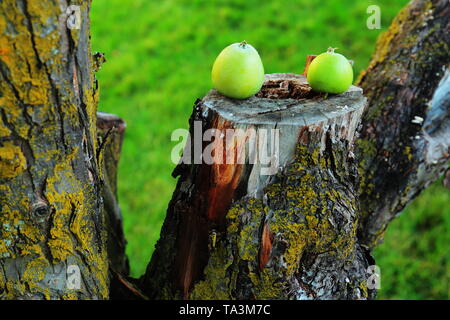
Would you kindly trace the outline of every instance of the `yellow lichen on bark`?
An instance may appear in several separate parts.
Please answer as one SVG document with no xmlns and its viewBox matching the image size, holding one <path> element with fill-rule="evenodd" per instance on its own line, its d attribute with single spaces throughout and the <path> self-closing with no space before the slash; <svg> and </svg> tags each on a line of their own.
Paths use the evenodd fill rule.
<svg viewBox="0 0 450 320">
<path fill-rule="evenodd" d="M 94 78 L 91 70 L 78 70 L 78 64 L 90 65 L 91 53 L 77 47 L 82 39 L 88 42 L 88 36 L 84 39 L 78 29 L 68 30 L 63 20 L 64 8 L 61 4 L 47 1 L 0 1 L 0 93 L 0 136 L 3 140 L 0 144 L 0 265 L 7 269 L 16 264 L 21 267 L 6 277 L 0 271 L 0 298 L 26 297 L 75 299 L 80 298 L 108 299 L 108 262 L 101 204 L 98 185 L 99 181 L 93 179 L 91 175 L 103 176 L 99 166 L 95 166 L 97 94 L 92 90 Z M 64 286 L 55 288 L 53 280 L 47 283 L 47 278 L 54 268 L 64 267 L 72 264 L 79 265 L 82 275 L 82 289 L 73 291 L 69 290 Z M 36 203 L 46 204 L 45 217 L 34 217 L 33 207 Z M 79 1 L 82 13 L 88 15 L 89 1 Z M 77 65 L 74 55 L 79 59 Z"/>
<path fill-rule="evenodd" d="M 190 298 L 195 299 L 228 299 L 237 295 L 233 292 L 240 285 L 236 283 L 238 275 L 245 269 L 248 274 L 248 290 L 251 290 L 252 298 L 263 299 L 285 298 L 288 294 L 283 286 L 284 280 L 296 277 L 301 269 L 301 261 L 304 254 L 319 253 L 327 253 L 339 261 L 352 260 L 351 255 L 355 254 L 356 244 L 357 220 L 350 217 L 357 209 L 356 199 L 342 191 L 329 187 L 330 178 L 322 173 L 329 170 L 330 164 L 318 147 L 311 150 L 311 147 L 299 144 L 297 148 L 295 161 L 289 165 L 280 181 L 272 184 L 264 188 L 265 200 L 249 198 L 233 204 L 227 214 L 227 242 L 219 241 L 217 248 L 213 249 L 204 273 L 203 279 L 194 285 Z M 273 246 L 282 243 L 283 251 L 276 249 L 278 256 L 270 254 L 268 263 L 261 269 L 258 259 L 261 246 L 261 236 L 262 222 L 273 237 Z M 345 230 L 338 228 L 333 220 L 337 211 L 348 211 L 349 218 L 348 222 L 350 228 Z M 269 265 L 278 259 L 283 262 L 276 269 Z M 345 177 L 344 169 L 338 173 Z M 278 210 L 277 202 L 281 203 Z M 336 166 L 343 164 L 337 162 Z"/>
<path fill-rule="evenodd" d="M 26 159 L 21 150 L 21 148 L 10 141 L 0 144 L 0 178 L 12 178 L 20 174 L 27 168 Z"/>
<path fill-rule="evenodd" d="M 427 14 L 415 14 L 413 19 L 411 19 L 413 7 L 413 3 L 412 2 L 400 10 L 400 11 L 394 19 L 388 30 L 380 35 L 377 41 L 376 47 L 369 66 L 366 70 L 362 71 L 358 78 L 357 83 L 360 83 L 366 74 L 370 72 L 378 63 L 384 62 L 390 53 L 393 52 L 392 47 L 398 41 L 394 41 L 398 36 L 403 37 L 406 35 L 408 41 L 402 43 L 405 47 L 412 46 L 416 44 L 414 37 L 409 34 L 407 30 L 414 30 L 415 26 L 420 26 L 426 21 L 428 12 L 432 7 L 432 1 L 426 1 L 424 5 L 426 7 L 421 11 Z"/>
<path fill-rule="evenodd" d="M 97 235 L 93 232 L 97 229 L 92 219 L 92 209 L 89 204 L 93 201 L 92 196 L 95 194 L 92 185 L 82 185 L 73 174 L 73 170 L 71 164 L 79 151 L 77 147 L 72 153 L 56 165 L 53 177 L 48 179 L 47 183 L 48 185 L 46 194 L 48 201 L 54 205 L 56 209 L 53 218 L 53 225 L 50 231 L 51 238 L 49 239 L 48 244 L 50 251 L 55 263 L 61 261 L 65 261 L 74 255 L 74 252 L 81 252 L 84 256 L 87 262 L 90 271 L 101 285 L 99 295 L 105 299 L 108 295 L 108 281 L 107 272 L 108 268 L 107 263 L 106 251 L 96 245 L 96 239 Z M 90 196 L 90 199 L 86 199 L 86 195 Z"/>
</svg>

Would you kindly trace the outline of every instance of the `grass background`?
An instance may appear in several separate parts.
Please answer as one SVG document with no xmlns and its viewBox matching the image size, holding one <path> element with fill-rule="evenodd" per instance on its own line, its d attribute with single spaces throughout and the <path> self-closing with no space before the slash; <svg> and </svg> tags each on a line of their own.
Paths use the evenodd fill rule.
<svg viewBox="0 0 450 320">
<path fill-rule="evenodd" d="M 206 94 L 211 87 L 210 70 L 215 57 L 228 44 L 245 40 L 257 48 L 263 60 L 266 72 L 302 72 L 306 55 L 324 52 L 329 46 L 338 47 L 340 53 L 355 61 L 355 74 L 366 68 L 380 32 L 385 31 L 396 14 L 408 2 L 404 0 L 389 1 L 295 0 L 262 1 L 258 0 L 166 0 L 160 1 L 138 0 L 94 0 L 91 14 L 93 50 L 106 53 L 107 61 L 98 75 L 101 89 L 100 110 L 117 114 L 126 120 L 128 124 L 119 173 L 119 199 L 124 216 L 125 232 L 128 242 L 127 252 L 130 258 L 133 276 L 140 276 L 144 271 L 159 235 L 165 212 L 176 182 L 170 175 L 174 167 L 170 160 L 171 149 L 176 144 L 170 141 L 171 132 L 177 128 L 185 128 L 195 99 Z M 380 298 L 393 298 L 412 299 L 449 298 L 449 257 L 448 253 L 450 200 L 449 193 L 436 183 L 412 203 L 398 219 L 392 223 L 386 235 L 385 244 L 379 247 L 374 253 L 381 270 L 381 285 Z M 368 30 L 366 26 L 367 6 L 375 3 L 381 7 L 381 30 Z"/>
</svg>

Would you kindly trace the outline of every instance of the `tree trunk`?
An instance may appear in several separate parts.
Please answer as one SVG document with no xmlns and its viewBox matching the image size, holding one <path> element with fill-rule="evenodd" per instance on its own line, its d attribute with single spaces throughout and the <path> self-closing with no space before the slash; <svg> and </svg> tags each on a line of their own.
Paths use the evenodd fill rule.
<svg viewBox="0 0 450 320">
<path fill-rule="evenodd" d="M 275 299 L 330 298 L 357 299 L 371 296 L 366 284 L 367 277 L 366 270 L 372 260 L 358 242 L 356 235 L 359 217 L 357 193 L 357 172 L 352 151 L 355 132 L 366 102 L 361 89 L 353 87 L 345 93 L 327 98 L 312 92 L 304 77 L 290 74 L 269 74 L 259 96 L 244 100 L 231 100 L 213 91 L 196 104 L 190 121 L 192 141 L 186 147 L 183 160 L 194 164 L 181 164 L 175 169 L 174 176 L 180 176 L 155 252 L 144 279 L 149 296 L 154 298 L 233 299 Z M 200 146 L 201 132 L 211 128 L 215 128 L 213 145 L 214 164 L 202 163 L 198 154 L 185 156 Z M 266 130 L 279 130 L 279 148 L 275 139 L 270 139 L 251 149 Z M 270 163 L 262 161 L 269 149 Z"/>
<path fill-rule="evenodd" d="M 400 12 L 387 32 L 379 38 L 377 48 L 369 67 L 361 76 L 358 82 L 370 102 L 363 117 L 363 125 L 356 149 L 358 157 L 362 181 L 360 190 L 361 204 L 363 212 L 359 235 L 365 245 L 372 248 L 381 241 L 388 223 L 402 211 L 405 206 L 425 188 L 441 176 L 448 166 L 450 149 L 450 47 L 450 3 L 446 0 L 414 0 Z"/>
<path fill-rule="evenodd" d="M 81 23 L 79 29 L 69 29 L 67 23 L 66 4 L 57 2 L 20 0 L 0 2 L 0 46 L 2 53 L 0 60 L 0 211 L 0 298 L 47 299 L 105 299 L 109 297 L 108 248 L 116 248 L 111 265 L 122 272 L 128 272 L 121 247 L 106 240 L 114 229 L 121 240 L 122 234 L 117 232 L 119 219 L 113 219 L 112 211 L 117 211 L 115 201 L 115 163 L 111 160 L 110 148 L 121 143 L 97 141 L 96 116 L 98 91 L 93 69 L 95 59 L 91 56 L 89 21 L 90 1 L 79 1 Z M 106 217 L 102 194 L 109 193 L 106 198 L 108 217 Z M 108 149 L 104 157 L 102 149 Z"/>
</svg>

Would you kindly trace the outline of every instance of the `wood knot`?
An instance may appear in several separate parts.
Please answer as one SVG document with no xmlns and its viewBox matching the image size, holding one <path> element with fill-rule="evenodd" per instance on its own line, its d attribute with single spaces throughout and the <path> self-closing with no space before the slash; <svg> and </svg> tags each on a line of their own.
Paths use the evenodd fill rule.
<svg viewBox="0 0 450 320">
<path fill-rule="evenodd" d="M 30 215 L 32 219 L 38 223 L 42 223 L 46 221 L 50 215 L 51 211 L 51 208 L 46 201 L 45 201 L 41 199 L 33 203 L 30 210 Z"/>
</svg>

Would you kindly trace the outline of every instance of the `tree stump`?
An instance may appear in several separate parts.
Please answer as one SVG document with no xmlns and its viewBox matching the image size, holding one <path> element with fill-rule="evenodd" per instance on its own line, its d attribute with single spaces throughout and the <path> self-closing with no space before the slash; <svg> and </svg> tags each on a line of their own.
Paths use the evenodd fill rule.
<svg viewBox="0 0 450 320">
<path fill-rule="evenodd" d="M 114 299 L 118 295 L 117 291 L 118 282 L 118 275 L 124 276 L 128 276 L 129 272 L 129 264 L 128 259 L 125 253 L 126 241 L 123 229 L 123 222 L 121 210 L 118 203 L 117 182 L 118 165 L 121 153 L 122 144 L 126 127 L 125 121 L 115 115 L 102 112 L 97 112 L 97 119 L 96 123 L 98 143 L 97 160 L 102 166 L 104 174 L 101 194 L 103 199 L 104 214 L 106 222 L 104 227 L 107 231 L 107 239 L 108 263 L 110 274 L 110 297 Z"/>
<path fill-rule="evenodd" d="M 187 143 L 182 160 L 173 173 L 174 177 L 180 176 L 151 262 L 143 279 L 148 295 L 153 298 L 216 299 L 316 299 L 338 298 L 355 299 L 370 297 L 372 291 L 367 289 L 367 268 L 372 260 L 359 243 L 356 235 L 359 216 L 357 196 L 358 176 L 352 151 L 355 135 L 366 101 L 360 88 L 353 86 L 344 94 L 327 96 L 311 91 L 304 76 L 291 74 L 272 74 L 266 76 L 266 81 L 258 96 L 243 100 L 228 99 L 214 90 L 195 105 L 190 121 L 190 136 L 194 138 Z M 203 131 L 205 135 L 207 141 L 199 144 L 198 140 Z M 255 140 L 259 142 L 252 150 L 250 142 Z M 268 138 L 260 140 L 265 131 Z M 199 147 L 203 148 L 203 155 L 198 153 Z"/>
</svg>

